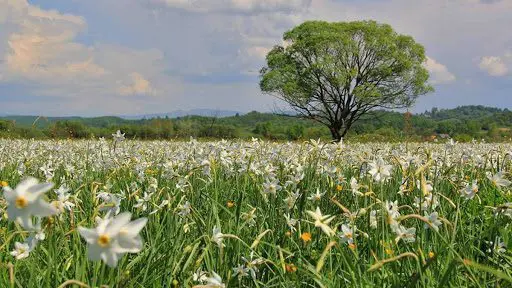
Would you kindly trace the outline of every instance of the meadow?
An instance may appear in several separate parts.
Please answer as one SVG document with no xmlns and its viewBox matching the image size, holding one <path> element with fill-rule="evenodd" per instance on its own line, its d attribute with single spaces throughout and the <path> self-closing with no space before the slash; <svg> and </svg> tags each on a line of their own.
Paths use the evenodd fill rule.
<svg viewBox="0 0 512 288">
<path fill-rule="evenodd" d="M 207 142 L 199 141 L 146 141 L 126 140 L 120 132 L 109 139 L 89 140 L 0 140 L 0 180 L 4 191 L 0 201 L 0 287 L 512 287 L 512 196 L 510 183 L 512 168 L 512 144 L 474 143 L 329 143 L 313 140 L 301 142 L 269 142 L 256 139 Z"/>
</svg>

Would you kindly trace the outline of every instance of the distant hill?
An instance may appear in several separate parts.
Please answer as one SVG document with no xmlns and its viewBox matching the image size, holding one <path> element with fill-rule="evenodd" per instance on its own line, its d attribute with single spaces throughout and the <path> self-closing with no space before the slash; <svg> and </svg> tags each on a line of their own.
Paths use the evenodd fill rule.
<svg viewBox="0 0 512 288">
<path fill-rule="evenodd" d="M 167 113 L 148 114 L 140 115 L 134 115 L 120 116 L 121 118 L 128 119 L 144 119 L 159 118 L 157 117 L 163 118 L 167 117 L 170 118 L 174 118 L 188 116 L 196 116 L 219 117 L 225 117 L 234 116 L 241 113 L 237 111 L 227 110 L 203 109 L 193 109 L 191 110 L 178 110 Z"/>
<path fill-rule="evenodd" d="M 27 126 L 33 126 L 40 128 L 44 128 L 49 126 L 56 121 L 78 121 L 88 126 L 99 127 L 107 127 L 113 125 L 127 124 L 132 123 L 128 120 L 135 120 L 161 118 L 176 118 L 190 116 L 221 117 L 225 117 L 234 116 L 238 114 L 243 114 L 236 111 L 228 110 L 202 109 L 193 109 L 191 110 L 178 110 L 167 113 L 161 113 L 138 115 L 109 116 L 93 117 L 81 117 L 77 116 L 61 117 L 52 117 L 23 115 L 4 115 L 0 116 L 0 119 L 15 121 L 16 125 Z"/>
<path fill-rule="evenodd" d="M 480 105 L 471 105 L 467 106 L 460 106 L 456 108 L 450 109 L 442 109 L 434 108 L 418 115 L 423 116 L 438 120 L 457 119 L 461 120 L 468 119 L 473 119 L 485 117 L 491 117 L 497 114 L 511 112 L 507 108 L 503 109 L 492 107 L 488 107 Z"/>
<path fill-rule="evenodd" d="M 58 121 L 77 121 L 82 123 L 85 125 L 95 127 L 108 127 L 114 125 L 129 124 L 130 121 L 119 117 L 113 116 L 107 116 L 95 117 L 87 118 L 74 116 L 70 117 L 55 117 L 33 116 L 22 116 L 15 115 L 9 116 L 0 117 L 0 120 L 7 120 L 14 121 L 16 125 L 23 126 L 33 126 L 39 128 L 45 128 Z"/>
</svg>

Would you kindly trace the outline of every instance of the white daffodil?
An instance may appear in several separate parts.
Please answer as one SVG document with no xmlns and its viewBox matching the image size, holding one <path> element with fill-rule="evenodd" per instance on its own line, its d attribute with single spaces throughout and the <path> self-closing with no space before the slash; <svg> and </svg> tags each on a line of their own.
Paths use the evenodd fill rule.
<svg viewBox="0 0 512 288">
<path fill-rule="evenodd" d="M 438 213 L 436 212 L 434 212 L 429 215 L 429 214 L 425 212 L 425 217 L 427 218 L 428 222 L 428 224 L 425 223 L 425 227 L 426 229 L 431 228 L 435 230 L 436 232 L 439 231 L 439 226 L 443 225 L 442 224 L 438 217 Z"/>
<path fill-rule="evenodd" d="M 28 257 L 30 253 L 34 250 L 37 245 L 39 241 L 39 240 L 36 233 L 36 236 L 32 235 L 27 238 L 24 243 L 16 242 L 15 243 L 15 249 L 9 253 L 17 260 L 23 259 Z"/>
<path fill-rule="evenodd" d="M 18 222 L 20 224 L 26 229 L 32 229 L 33 225 L 31 217 L 34 216 L 45 217 L 53 215 L 58 213 L 58 210 L 50 204 L 45 201 L 42 197 L 43 194 L 52 188 L 53 184 L 51 183 L 39 183 L 37 179 L 33 178 L 28 178 L 19 183 L 14 190 L 9 187 L 4 187 L 4 196 L 7 202 L 7 212 L 9 220 Z"/>
<path fill-rule="evenodd" d="M 380 182 L 385 180 L 390 177 L 391 173 L 390 170 L 392 169 L 392 165 L 387 165 L 381 157 L 380 157 L 376 159 L 376 160 L 369 163 L 370 168 L 369 172 L 375 181 Z"/>
<path fill-rule="evenodd" d="M 504 215 L 512 219 L 512 202 L 509 202 L 504 204 L 496 211 L 503 213 L 503 215 Z"/>
<path fill-rule="evenodd" d="M 106 212 L 112 215 L 116 215 L 119 214 L 120 210 L 120 206 L 122 198 L 120 195 L 113 194 L 105 192 L 104 192 L 97 194 L 97 198 L 101 198 L 104 202 L 100 205 L 99 211 Z"/>
<path fill-rule="evenodd" d="M 256 215 L 256 208 L 253 208 L 253 209 L 246 213 L 245 212 L 241 214 L 241 217 L 249 227 L 252 227 L 257 224 L 256 223 L 257 216 Z"/>
<path fill-rule="evenodd" d="M 117 142 L 119 142 L 125 140 L 125 133 L 121 133 L 120 129 L 119 131 L 118 129 L 115 134 L 112 134 L 113 139 Z"/>
<path fill-rule="evenodd" d="M 487 175 L 487 178 L 497 187 L 506 187 L 510 186 L 512 182 L 504 178 L 504 174 L 503 171 L 500 171 L 493 175 Z"/>
<path fill-rule="evenodd" d="M 75 204 L 69 201 L 71 194 L 67 192 L 70 190 L 67 186 L 63 185 L 62 185 L 54 192 L 57 194 L 58 200 L 53 203 L 60 211 L 66 210 L 71 211 L 75 206 Z"/>
<path fill-rule="evenodd" d="M 151 215 L 155 214 L 163 209 L 163 207 L 164 207 L 169 204 L 169 201 L 167 200 L 163 200 L 160 204 L 156 206 L 156 207 L 153 211 L 148 214 Z"/>
<path fill-rule="evenodd" d="M 26 167 L 24 163 L 22 162 L 20 162 L 17 167 L 17 172 L 20 176 L 24 175 L 25 171 L 26 171 Z"/>
<path fill-rule="evenodd" d="M 23 259 L 28 257 L 30 252 L 30 248 L 28 244 L 26 243 L 15 242 L 15 250 L 11 251 L 10 254 L 17 260 Z"/>
<path fill-rule="evenodd" d="M 142 238 L 138 235 L 148 220 L 143 218 L 130 222 L 131 214 L 126 211 L 113 218 L 98 219 L 98 227 L 91 229 L 82 227 L 78 227 L 78 231 L 88 244 L 88 256 L 90 260 L 96 261 L 103 260 L 109 267 L 116 267 L 118 262 L 119 257 L 125 253 L 138 253 L 142 248 Z"/>
<path fill-rule="evenodd" d="M 468 183 L 465 188 L 461 190 L 461 197 L 463 197 L 467 200 L 469 200 L 473 199 L 478 192 L 479 191 L 479 187 L 477 184 L 477 180 L 472 180 L 474 181 L 470 184 Z"/>
<path fill-rule="evenodd" d="M 210 288 L 224 288 L 226 284 L 222 283 L 222 278 L 216 273 L 212 271 L 210 275 L 211 276 L 207 278 L 206 282 L 207 282 L 206 286 Z"/>
<path fill-rule="evenodd" d="M 316 193 L 312 194 L 309 198 L 308 196 L 308 200 L 313 201 L 319 201 L 321 200 L 323 195 L 325 195 L 326 192 L 320 193 L 320 191 L 317 187 Z"/>
<path fill-rule="evenodd" d="M 489 253 L 491 253 L 493 251 L 497 253 L 503 253 L 507 252 L 505 243 L 503 241 L 502 242 L 500 237 L 496 237 L 495 241 L 491 241 L 491 242 L 486 241 L 487 243 L 490 247 L 487 251 Z"/>
<path fill-rule="evenodd" d="M 46 237 L 46 236 L 41 226 L 41 218 L 39 217 L 37 217 L 36 223 L 35 223 L 33 231 L 34 231 L 35 235 L 34 234 L 34 239 L 37 241 L 41 241 L 45 239 Z"/>
<path fill-rule="evenodd" d="M 141 251 L 143 247 L 143 238 L 139 235 L 140 231 L 144 228 L 147 223 L 147 218 L 139 218 L 124 225 L 120 230 L 118 236 L 118 242 L 119 246 L 123 248 L 126 252 L 131 253 L 137 253 Z"/>
<path fill-rule="evenodd" d="M 342 230 L 338 235 L 340 238 L 342 243 L 346 243 L 351 244 L 354 242 L 355 231 L 354 227 L 350 227 L 350 226 L 346 224 L 342 224 L 341 229 Z"/>
<path fill-rule="evenodd" d="M 298 189 L 295 193 L 290 193 L 287 198 L 286 198 L 282 200 L 286 203 L 287 207 L 289 210 L 292 209 L 296 202 L 300 197 L 301 194 L 300 193 Z"/>
<path fill-rule="evenodd" d="M 263 183 L 263 192 L 264 196 L 271 194 L 275 196 L 276 196 L 277 192 L 277 191 L 281 190 L 282 187 L 279 185 L 277 180 L 276 179 L 270 180 L 272 179 L 267 179 L 265 183 Z"/>
<path fill-rule="evenodd" d="M 219 247 L 220 248 L 224 247 L 226 246 L 222 243 L 223 241 L 224 235 L 225 234 L 221 233 L 221 228 L 216 226 L 214 226 L 212 233 L 212 241 L 216 243 Z"/>
<path fill-rule="evenodd" d="M 424 197 L 422 202 L 422 198 L 415 197 L 413 205 L 417 208 L 419 208 L 423 211 L 427 211 L 436 209 L 438 207 L 439 203 L 438 198 L 436 197 L 431 193 Z"/>
<path fill-rule="evenodd" d="M 316 211 L 305 211 L 315 220 L 314 224 L 316 228 L 317 227 L 321 228 L 323 232 L 329 236 L 335 235 L 335 231 L 328 225 L 335 217 L 334 216 L 326 215 L 322 215 L 321 211 L 319 207 L 318 208 L 317 206 Z"/>
<path fill-rule="evenodd" d="M 251 251 L 249 259 L 246 258 L 242 256 L 241 258 L 245 263 L 246 272 L 248 272 L 254 281 L 255 279 L 256 281 L 256 274 L 259 270 L 258 266 L 264 263 L 265 263 L 265 259 L 261 258 L 261 257 L 254 259 L 254 251 Z"/>
<path fill-rule="evenodd" d="M 374 229 L 377 228 L 377 223 L 376 212 L 378 211 L 374 210 L 371 210 L 370 213 L 370 227 Z"/>
<path fill-rule="evenodd" d="M 232 277 L 237 277 L 240 279 L 244 277 L 250 276 L 249 275 L 248 273 L 249 271 L 250 270 L 243 265 L 238 265 L 237 267 L 233 268 L 233 273 Z"/>
<path fill-rule="evenodd" d="M 191 205 L 189 201 L 186 201 L 183 205 L 179 205 L 178 208 L 178 215 L 182 217 L 185 217 L 191 213 Z"/>
<path fill-rule="evenodd" d="M 142 211 L 146 211 L 148 206 L 148 203 L 150 203 L 153 193 L 148 193 L 145 191 L 143 197 L 136 200 L 137 204 L 133 205 L 134 208 L 142 209 Z"/>
<path fill-rule="evenodd" d="M 357 179 L 354 177 L 352 177 L 350 181 L 350 185 L 351 189 L 353 195 L 364 195 L 359 190 L 361 187 L 361 185 L 359 185 Z"/>
<path fill-rule="evenodd" d="M 401 225 L 393 225 L 392 228 L 397 235 L 395 239 L 396 244 L 401 239 L 405 242 L 410 243 L 415 241 L 416 228 L 412 227 L 411 228 L 407 228 Z"/>
<path fill-rule="evenodd" d="M 202 284 L 203 284 L 208 280 L 207 273 L 207 272 L 200 270 L 202 269 L 197 269 L 196 272 L 193 273 L 192 277 L 193 281 L 198 282 Z"/>
<path fill-rule="evenodd" d="M 53 178 L 54 174 L 54 169 L 50 167 L 50 163 L 48 163 L 41 167 L 40 168 L 40 169 L 43 173 L 47 181 L 49 181 Z"/>
<path fill-rule="evenodd" d="M 397 201 L 391 202 L 393 201 L 385 201 L 384 204 L 384 206 L 386 210 L 389 217 L 388 218 L 388 222 L 391 223 L 398 217 L 400 216 L 400 212 L 398 210 L 398 205 Z"/>
<path fill-rule="evenodd" d="M 285 214 L 284 216 L 286 220 L 286 224 L 287 224 L 291 232 L 295 232 L 296 230 L 296 226 L 299 220 L 291 218 L 289 214 Z"/>
</svg>

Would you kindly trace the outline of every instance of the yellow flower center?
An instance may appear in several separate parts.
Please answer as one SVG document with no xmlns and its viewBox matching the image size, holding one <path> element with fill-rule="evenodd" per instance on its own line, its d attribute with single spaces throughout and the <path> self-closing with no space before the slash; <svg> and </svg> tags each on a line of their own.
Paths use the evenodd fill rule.
<svg viewBox="0 0 512 288">
<path fill-rule="evenodd" d="M 100 246 L 104 248 L 108 246 L 109 245 L 111 240 L 109 236 L 104 234 L 102 235 L 100 235 L 97 241 L 97 244 Z"/>
<path fill-rule="evenodd" d="M 15 201 L 15 205 L 18 209 L 22 209 L 28 206 L 28 200 L 23 196 L 18 196 Z"/>
</svg>

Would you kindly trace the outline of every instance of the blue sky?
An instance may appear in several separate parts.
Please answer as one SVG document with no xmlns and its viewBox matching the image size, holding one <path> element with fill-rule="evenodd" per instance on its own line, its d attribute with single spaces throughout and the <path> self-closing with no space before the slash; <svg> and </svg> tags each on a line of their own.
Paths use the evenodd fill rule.
<svg viewBox="0 0 512 288">
<path fill-rule="evenodd" d="M 512 108 L 512 34 L 506 32 L 512 25 L 512 1 L 504 0 L 415 0 L 161 0 L 33 0 L 5 0 L 0 3 L 0 86 L 1 114 L 29 114 L 50 116 L 79 115 L 87 116 L 161 113 L 181 109 L 208 108 L 246 112 L 251 110 L 270 111 L 281 104 L 272 97 L 259 92 L 257 71 L 264 65 L 264 56 L 273 45 L 280 44 L 283 32 L 306 20 L 346 21 L 372 19 L 391 24 L 398 32 L 410 35 L 425 46 L 428 60 L 425 64 L 431 73 L 431 81 L 437 91 L 419 99 L 413 110 L 418 112 L 435 107 L 447 108 L 472 104 Z"/>
</svg>

